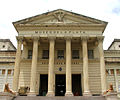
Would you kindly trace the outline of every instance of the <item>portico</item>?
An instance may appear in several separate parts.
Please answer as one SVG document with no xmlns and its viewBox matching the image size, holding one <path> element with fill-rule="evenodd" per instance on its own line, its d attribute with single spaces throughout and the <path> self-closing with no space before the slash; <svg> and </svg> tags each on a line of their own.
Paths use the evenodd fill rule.
<svg viewBox="0 0 120 100">
<path fill-rule="evenodd" d="M 54 79 L 55 74 L 54 67 L 55 63 L 54 59 L 55 61 L 54 53 L 55 55 L 55 44 L 56 42 L 54 41 L 57 41 L 55 37 L 48 37 L 49 47 L 49 56 L 48 73 L 48 91 L 47 96 L 54 96 L 55 94 L 54 88 L 54 84 L 55 78 Z M 82 58 L 83 66 L 83 73 L 82 71 L 83 77 L 83 95 L 91 95 L 89 88 L 89 78 L 88 71 L 89 73 L 88 66 L 89 62 L 88 61 L 88 51 L 87 46 L 89 38 L 90 37 L 83 36 L 79 38 L 79 42 L 80 40 L 82 47 L 82 49 L 83 53 L 82 51 L 83 59 Z M 66 64 L 65 62 L 66 69 L 65 67 L 66 71 L 65 73 L 66 77 L 66 94 L 64 95 L 69 96 L 73 96 L 72 89 L 72 82 L 71 78 L 72 76 L 71 71 L 72 73 L 71 68 L 71 58 L 72 60 L 71 54 L 71 50 L 72 50 L 71 46 L 72 42 L 70 41 L 72 41 L 72 37 L 66 37 L 62 40 L 65 41 L 66 45 Z M 36 91 L 36 85 L 37 69 L 38 53 L 38 49 L 39 47 L 37 46 L 41 45 L 40 40 L 39 42 L 40 38 L 41 37 L 36 36 L 36 37 L 31 38 L 33 42 L 33 53 L 31 69 L 31 73 L 30 88 L 30 94 L 37 94 Z M 19 80 L 18 81 L 17 79 L 19 79 L 19 76 L 18 72 L 17 71 L 18 76 L 17 74 L 16 80 L 17 80 L 16 83 L 14 82 L 15 85 L 14 85 L 13 85 L 15 89 L 13 90 L 16 91 L 18 90 L 17 86 L 18 87 Z M 21 54 L 19 56 L 15 55 L 18 57 L 16 58 L 20 60 L 22 59 Z M 17 51 L 19 54 L 22 45 L 22 43 L 18 48 L 19 51 Z M 18 37 L 16 38 L 21 38 L 23 42 L 24 41 L 25 41 L 24 37 Z M 101 79 L 102 83 L 106 81 Z M 104 88 L 103 92 L 104 91 L 106 87 L 104 85 L 103 90 Z M 18 46 L 19 44 L 19 39 L 18 41 Z M 104 38 L 102 37 L 97 37 L 100 38 Z M 95 38 L 97 39 L 96 36 Z M 100 52 L 102 52 L 101 50 Z M 102 53 L 101 55 L 103 55 Z M 102 63 L 103 65 L 103 62 Z M 101 66 L 101 63 L 100 64 Z M 102 72 L 103 74 L 103 71 Z M 15 74 L 16 76 L 16 73 Z"/>
<path fill-rule="evenodd" d="M 18 42 L 17 41 L 18 44 L 16 56 L 15 68 L 13 84 L 13 90 L 17 92 L 18 92 L 18 89 L 22 86 L 28 86 L 30 89 L 29 94 L 32 95 L 38 95 L 39 90 L 40 86 L 40 75 L 48 74 L 48 89 L 46 97 L 47 96 L 55 96 L 55 75 L 60 74 L 64 74 L 66 78 L 65 77 L 66 87 L 65 96 L 71 96 L 75 95 L 72 90 L 72 74 L 79 74 L 81 75 L 81 79 L 82 95 L 89 96 L 93 94 L 100 94 L 106 91 L 106 82 L 105 67 L 103 49 L 103 43 L 102 45 L 103 39 L 102 32 L 103 32 L 106 25 L 106 23 L 101 21 L 95 20 L 89 18 L 85 19 L 85 17 L 81 18 L 81 16 L 77 19 L 78 16 L 76 15 L 75 19 L 71 20 L 70 16 L 71 17 L 73 18 L 73 14 L 72 16 L 71 13 L 61 10 L 57 10 L 59 11 L 54 12 L 54 17 L 52 12 L 49 16 L 50 17 L 52 15 L 54 21 L 50 23 L 47 19 L 41 20 L 43 21 L 47 20 L 49 22 L 43 22 L 41 23 L 36 17 L 34 20 L 28 19 L 31 20 L 29 25 L 26 19 L 22 21 L 26 23 L 26 24 L 18 22 L 15 22 L 14 25 L 19 32 L 19 35 L 17 36 Z M 32 52 L 32 59 L 28 59 L 30 54 L 30 49 Z M 90 23 L 88 24 L 80 24 L 81 22 L 86 23 Z M 21 54 L 21 52 L 22 45 L 23 43 L 23 49 Z M 40 23 L 38 24 L 32 24 L 35 22 Z M 41 19 L 45 16 L 40 16 Z M 79 22 L 73 22 L 77 20 Z M 62 12 L 62 14 L 60 13 L 58 12 Z M 98 90 L 95 89 L 97 88 Z"/>
</svg>

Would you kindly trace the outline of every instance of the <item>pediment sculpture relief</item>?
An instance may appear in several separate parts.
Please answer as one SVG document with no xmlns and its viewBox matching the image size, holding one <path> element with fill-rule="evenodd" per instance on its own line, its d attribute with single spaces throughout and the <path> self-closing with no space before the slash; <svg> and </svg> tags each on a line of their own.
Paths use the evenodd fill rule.
<svg viewBox="0 0 120 100">
<path fill-rule="evenodd" d="M 60 12 L 52 14 L 54 15 L 54 16 L 58 21 L 59 22 L 63 22 L 63 19 L 65 14 L 63 12 Z"/>
</svg>

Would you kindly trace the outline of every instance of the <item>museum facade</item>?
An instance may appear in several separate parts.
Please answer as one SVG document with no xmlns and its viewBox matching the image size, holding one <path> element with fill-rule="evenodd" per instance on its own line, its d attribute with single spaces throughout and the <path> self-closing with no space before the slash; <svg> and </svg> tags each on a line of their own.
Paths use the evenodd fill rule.
<svg viewBox="0 0 120 100">
<path fill-rule="evenodd" d="M 104 57 L 103 42 L 104 38 L 103 34 L 105 29 L 107 25 L 107 22 L 85 16 L 64 10 L 59 9 L 53 11 L 21 20 L 13 23 L 15 28 L 18 33 L 17 40 L 17 47 L 15 65 L 14 69 L 13 84 L 13 91 L 18 92 L 19 87 L 27 87 L 30 89 L 28 95 L 39 95 L 44 96 L 42 95 L 53 96 L 69 96 L 94 95 L 98 95 L 102 94 L 106 91 L 107 87 L 106 77 L 105 62 Z"/>
</svg>

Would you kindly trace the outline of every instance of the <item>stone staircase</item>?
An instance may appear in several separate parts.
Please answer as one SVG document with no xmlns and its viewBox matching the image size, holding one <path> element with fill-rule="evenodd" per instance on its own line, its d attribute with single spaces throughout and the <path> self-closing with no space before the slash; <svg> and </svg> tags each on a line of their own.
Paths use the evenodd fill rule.
<svg viewBox="0 0 120 100">
<path fill-rule="evenodd" d="M 105 97 L 99 96 L 93 96 L 89 97 L 83 96 L 69 97 L 62 97 L 58 96 L 54 97 L 50 97 L 36 96 L 37 97 L 33 96 L 18 96 L 12 100 L 106 100 Z"/>
</svg>

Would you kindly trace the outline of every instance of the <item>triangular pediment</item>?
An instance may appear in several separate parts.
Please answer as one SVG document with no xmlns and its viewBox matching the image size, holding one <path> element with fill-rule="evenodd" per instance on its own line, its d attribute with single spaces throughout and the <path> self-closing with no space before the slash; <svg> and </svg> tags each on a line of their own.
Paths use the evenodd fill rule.
<svg viewBox="0 0 120 100">
<path fill-rule="evenodd" d="M 34 24 L 32 25 L 37 24 L 37 25 L 40 24 L 52 24 L 59 23 L 63 24 L 61 23 L 65 24 L 68 23 L 73 24 L 71 23 L 84 24 L 106 24 L 106 22 L 95 19 L 85 16 L 71 12 L 65 10 L 59 9 L 54 11 L 53 11 L 42 14 L 28 18 L 15 22 L 13 23 L 16 24 Z"/>
</svg>

